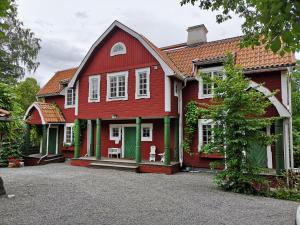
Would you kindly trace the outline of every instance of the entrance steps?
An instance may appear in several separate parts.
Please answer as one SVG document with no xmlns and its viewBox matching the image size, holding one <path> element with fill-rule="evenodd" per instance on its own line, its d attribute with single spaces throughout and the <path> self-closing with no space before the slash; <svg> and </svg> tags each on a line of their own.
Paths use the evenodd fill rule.
<svg viewBox="0 0 300 225">
<path fill-rule="evenodd" d="M 90 168 L 101 169 L 111 169 L 127 171 L 138 172 L 139 170 L 139 166 L 134 162 L 130 162 L 124 161 L 124 162 L 117 160 L 119 161 L 111 160 L 98 160 L 95 162 L 90 163 L 88 167 Z"/>
</svg>

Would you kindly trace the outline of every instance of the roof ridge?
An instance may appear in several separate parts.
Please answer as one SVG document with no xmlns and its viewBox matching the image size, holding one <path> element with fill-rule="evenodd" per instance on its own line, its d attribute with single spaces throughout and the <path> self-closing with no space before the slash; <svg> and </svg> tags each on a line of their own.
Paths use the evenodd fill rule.
<svg viewBox="0 0 300 225">
<path fill-rule="evenodd" d="M 166 52 L 174 51 L 177 51 L 188 48 L 193 48 L 202 47 L 202 46 L 215 44 L 227 42 L 232 41 L 239 39 L 240 39 L 245 36 L 243 35 L 239 35 L 241 36 L 236 36 L 222 39 L 211 41 L 199 43 L 200 44 L 194 45 L 189 47 L 188 45 L 184 45 L 184 43 L 181 43 L 167 46 L 159 48 L 163 51 Z M 168 47 L 173 47 L 171 46 L 176 46 L 173 49 Z"/>
</svg>

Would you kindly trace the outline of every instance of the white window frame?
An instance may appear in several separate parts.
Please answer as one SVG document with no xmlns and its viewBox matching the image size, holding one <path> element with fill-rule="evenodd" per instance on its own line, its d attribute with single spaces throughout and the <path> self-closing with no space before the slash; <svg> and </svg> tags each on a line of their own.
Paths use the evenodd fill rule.
<svg viewBox="0 0 300 225">
<path fill-rule="evenodd" d="M 148 67 L 146 68 L 136 69 L 135 72 L 136 83 L 135 90 L 136 88 L 135 95 L 135 99 L 141 99 L 150 98 L 150 67 Z M 141 72 L 146 72 L 147 86 L 147 91 L 146 95 L 141 95 L 139 94 L 140 90 L 139 87 L 140 89 L 140 76 L 139 76 Z"/>
<path fill-rule="evenodd" d="M 198 151 L 200 152 L 202 151 L 203 143 L 203 125 L 211 125 L 213 129 L 213 127 L 214 125 L 212 120 L 210 119 L 199 119 L 198 122 Z M 213 140 L 213 134 L 212 136 L 212 142 Z"/>
<path fill-rule="evenodd" d="M 123 72 L 109 73 L 107 75 L 107 90 L 106 101 L 113 101 L 124 100 L 128 100 L 128 71 L 121 71 Z M 114 97 L 110 97 L 110 78 L 113 77 L 119 77 L 121 76 L 125 76 L 125 96 L 123 97 L 118 97 L 120 96 Z M 116 88 L 117 90 L 117 94 L 118 96 L 118 92 L 119 86 L 118 81 L 117 80 L 117 84 Z"/>
<path fill-rule="evenodd" d="M 64 142 L 65 144 L 69 144 L 69 145 L 73 143 L 74 140 L 73 139 L 74 125 L 74 123 L 66 123 L 64 127 Z M 71 142 L 66 142 L 67 127 L 71 127 Z"/>
<path fill-rule="evenodd" d="M 174 96 L 179 97 L 179 93 L 180 83 L 178 81 L 174 81 Z"/>
<path fill-rule="evenodd" d="M 110 124 L 109 127 L 109 139 L 112 141 L 119 142 L 121 138 L 121 127 L 122 129 L 121 125 L 117 124 Z M 118 137 L 114 137 L 113 134 L 113 128 L 117 128 L 119 133 L 119 136 Z"/>
<path fill-rule="evenodd" d="M 74 108 L 76 103 L 76 90 L 73 88 L 66 88 L 65 91 L 65 105 L 64 103 L 65 108 Z M 73 104 L 70 104 L 69 106 L 68 101 L 68 91 L 71 90 L 72 90 L 72 100 L 73 102 L 73 97 L 74 95 L 74 100 Z"/>
<path fill-rule="evenodd" d="M 88 101 L 89 103 L 96 102 L 100 102 L 100 93 L 101 79 L 100 75 L 92 75 L 94 76 L 89 76 L 89 82 L 88 97 Z M 92 83 L 91 83 L 94 78 L 98 79 L 98 97 L 96 99 L 92 99 L 91 92 Z"/>
<path fill-rule="evenodd" d="M 113 56 L 125 54 L 127 53 L 127 50 L 125 44 L 122 42 L 119 42 L 115 43 L 112 47 L 110 52 L 110 56 Z M 113 50 L 117 45 L 121 45 L 123 48 L 123 50 L 115 52 Z"/>
<path fill-rule="evenodd" d="M 146 124 L 141 124 L 141 141 L 152 141 L 153 139 L 153 124 L 151 123 L 144 123 Z M 145 128 L 149 128 L 150 132 L 150 137 L 143 137 L 143 129 Z"/>
<path fill-rule="evenodd" d="M 203 94 L 203 89 L 204 81 L 200 75 L 198 79 L 199 79 L 198 94 L 198 99 L 212 98 L 213 97 L 214 85 L 215 84 L 211 83 L 212 87 L 211 88 L 211 94 Z M 202 73 L 209 73 L 218 72 L 222 72 L 224 71 L 224 67 L 223 66 L 219 66 L 217 67 L 213 67 L 201 69 L 197 70 L 200 71 Z M 223 78 L 225 78 L 225 74 L 224 72 Z"/>
</svg>

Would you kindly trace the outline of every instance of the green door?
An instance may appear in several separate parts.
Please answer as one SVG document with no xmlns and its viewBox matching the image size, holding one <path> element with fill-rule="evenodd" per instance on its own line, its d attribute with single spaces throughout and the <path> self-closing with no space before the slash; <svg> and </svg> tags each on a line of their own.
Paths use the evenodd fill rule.
<svg viewBox="0 0 300 225">
<path fill-rule="evenodd" d="M 253 161 L 256 166 L 263 168 L 267 168 L 267 147 L 262 145 L 258 143 L 252 143 L 250 147 L 250 152 L 249 150 L 250 155 L 250 159 Z"/>
<path fill-rule="evenodd" d="M 57 138 L 57 128 L 49 128 L 49 134 L 48 149 L 48 154 L 56 154 Z"/>
<path fill-rule="evenodd" d="M 134 127 L 125 127 L 124 130 L 124 142 L 125 148 L 124 157 L 126 158 L 133 159 L 135 158 L 135 154 L 136 138 L 136 128 Z"/>
</svg>

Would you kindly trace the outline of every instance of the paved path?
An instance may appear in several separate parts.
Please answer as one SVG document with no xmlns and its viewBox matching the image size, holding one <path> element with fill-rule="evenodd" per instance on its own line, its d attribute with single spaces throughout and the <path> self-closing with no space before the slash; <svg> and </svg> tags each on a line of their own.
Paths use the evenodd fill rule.
<svg viewBox="0 0 300 225">
<path fill-rule="evenodd" d="M 224 224 L 253 225 L 257 224 L 268 225 L 283 225 L 294 224 L 294 216 L 297 204 L 293 202 L 223 192 L 215 188 L 212 182 L 212 176 L 207 174 L 191 173 L 180 173 L 172 176 L 153 174 L 139 174 L 128 172 L 109 170 L 91 169 L 79 167 L 73 167 L 66 164 L 50 164 L 50 165 L 17 169 L 0 169 L 0 175 L 3 177 L 8 194 L 16 194 L 14 199 L 0 198 L 0 225 L 32 225 L 89 224 L 93 225 L 102 224 L 162 224 L 209 224 L 213 225 Z"/>
</svg>

